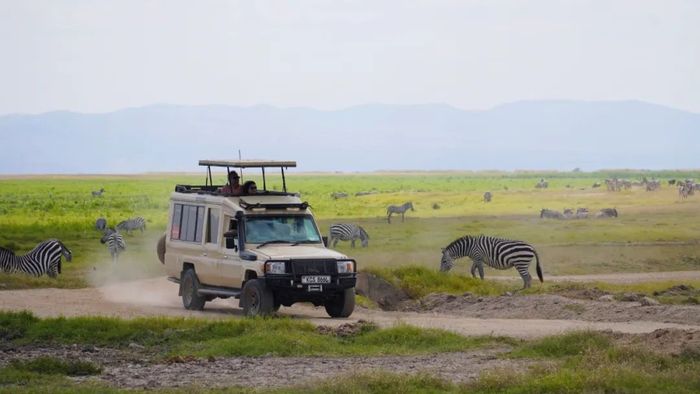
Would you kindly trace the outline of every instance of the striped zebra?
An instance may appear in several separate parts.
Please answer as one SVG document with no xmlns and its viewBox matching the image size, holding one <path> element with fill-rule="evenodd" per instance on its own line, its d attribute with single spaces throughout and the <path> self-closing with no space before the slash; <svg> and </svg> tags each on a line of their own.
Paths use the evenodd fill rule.
<svg viewBox="0 0 700 394">
<path fill-rule="evenodd" d="M 0 247 L 0 268 L 3 272 L 12 273 L 19 271 L 34 276 L 39 277 L 46 273 L 50 278 L 56 278 L 61 271 L 61 259 L 62 255 L 67 261 L 72 261 L 72 253 L 61 241 L 54 239 L 50 239 L 39 244 L 30 252 L 22 256 L 16 256 L 13 251 Z"/>
<path fill-rule="evenodd" d="M 543 282 L 542 272 L 538 255 L 532 246 L 522 241 L 509 240 L 481 235 L 476 237 L 467 235 L 454 241 L 442 250 L 441 271 L 449 271 L 453 266 L 454 260 L 465 256 L 471 258 L 473 262 L 471 269 L 472 276 L 476 277 L 475 273 L 478 268 L 480 278 L 484 278 L 483 267 L 484 263 L 496 269 L 506 269 L 515 267 L 524 282 L 524 288 L 529 288 L 531 284 L 531 277 L 529 273 L 529 265 L 532 259 L 536 259 L 536 270 L 539 280 Z"/>
<path fill-rule="evenodd" d="M 391 222 L 390 220 L 393 213 L 400 213 L 402 216 L 402 222 L 404 221 L 405 217 L 405 212 L 409 209 L 410 209 L 415 212 L 412 202 L 407 202 L 400 206 L 392 205 L 391 205 L 387 207 L 387 218 L 389 225 Z"/>
<path fill-rule="evenodd" d="M 101 243 L 106 245 L 112 257 L 114 265 L 117 263 L 119 254 L 126 249 L 126 245 L 122 235 L 117 231 L 111 228 L 105 230 L 103 237 L 100 240 Z"/>
<path fill-rule="evenodd" d="M 346 241 L 351 241 L 351 247 L 355 248 L 355 241 L 359 238 L 362 247 L 368 247 L 369 235 L 361 226 L 353 224 L 338 223 L 330 225 L 328 244 L 334 248 L 339 240 Z"/>
<path fill-rule="evenodd" d="M 104 188 L 102 188 L 98 191 L 92 191 L 92 197 L 102 197 L 102 195 L 104 192 L 105 191 Z"/>
<path fill-rule="evenodd" d="M 483 201 L 487 203 L 492 201 L 492 193 L 489 191 L 488 191 L 484 193 L 483 197 Z"/>
<path fill-rule="evenodd" d="M 130 231 L 140 229 L 143 234 L 146 227 L 146 222 L 144 218 L 140 217 L 135 218 L 131 218 L 121 222 L 116 226 L 116 231 L 126 231 L 127 234 L 130 234 Z"/>
</svg>

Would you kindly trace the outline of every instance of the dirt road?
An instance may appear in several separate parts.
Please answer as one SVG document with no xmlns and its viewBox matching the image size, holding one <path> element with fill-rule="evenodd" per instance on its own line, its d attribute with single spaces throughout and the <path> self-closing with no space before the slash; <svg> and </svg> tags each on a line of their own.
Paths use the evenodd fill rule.
<svg viewBox="0 0 700 394">
<path fill-rule="evenodd" d="M 700 330 L 700 324 L 695 320 L 674 320 L 647 318 L 648 312 L 630 321 L 590 321 L 569 316 L 565 319 L 549 318 L 537 318 L 537 314 L 513 318 L 506 309 L 502 315 L 492 310 L 481 319 L 479 314 L 467 313 L 443 307 L 430 312 L 393 312 L 370 310 L 358 307 L 350 319 L 329 319 L 324 309 L 302 304 L 298 304 L 290 308 L 281 307 L 281 314 L 308 320 L 315 324 L 333 326 L 361 319 L 373 321 L 383 328 L 403 323 L 426 328 L 442 328 L 465 335 L 499 335 L 523 338 L 533 338 L 562 333 L 573 330 L 611 330 L 624 333 L 645 333 L 664 328 L 674 328 Z M 177 286 L 163 278 L 156 278 L 105 286 L 100 288 L 11 290 L 0 292 L 0 310 L 29 310 L 39 317 L 96 315 L 130 318 L 144 316 L 186 316 L 216 319 L 240 317 L 241 313 L 236 300 L 217 300 L 207 303 L 204 311 L 188 311 L 183 308 L 177 293 Z M 685 312 L 694 316 L 700 314 L 700 307 L 684 307 L 695 308 Z M 506 307 L 512 309 L 514 305 L 510 304 Z"/>
</svg>

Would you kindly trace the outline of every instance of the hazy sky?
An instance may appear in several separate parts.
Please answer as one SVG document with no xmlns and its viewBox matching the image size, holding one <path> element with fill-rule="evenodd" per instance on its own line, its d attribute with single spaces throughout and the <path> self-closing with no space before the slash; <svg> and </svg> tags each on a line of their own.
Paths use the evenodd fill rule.
<svg viewBox="0 0 700 394">
<path fill-rule="evenodd" d="M 271 1 L 58 1 L 0 0 L 0 114 L 41 112 L 65 109 L 86 112 L 100 112 L 155 103 L 307 106 L 328 110 L 366 103 L 414 104 L 442 102 L 466 109 L 483 109 L 509 101 L 536 99 L 577 99 L 596 100 L 639 99 L 700 113 L 700 1 L 610 1 L 506 1 Z"/>
</svg>

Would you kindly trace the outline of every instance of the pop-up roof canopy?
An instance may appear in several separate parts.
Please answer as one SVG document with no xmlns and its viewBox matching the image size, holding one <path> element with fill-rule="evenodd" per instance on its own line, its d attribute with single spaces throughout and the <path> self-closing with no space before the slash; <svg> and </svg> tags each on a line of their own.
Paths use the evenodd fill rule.
<svg viewBox="0 0 700 394">
<path fill-rule="evenodd" d="M 258 160 L 200 160 L 198 165 L 207 167 L 208 177 L 206 186 L 213 186 L 211 170 L 211 167 L 219 167 L 226 168 L 228 173 L 232 167 L 241 169 L 248 168 L 262 168 L 263 190 L 267 193 L 265 168 L 280 168 L 283 182 L 283 189 L 286 194 L 287 190 L 284 169 L 290 167 L 296 167 L 296 161 L 290 161 Z M 241 170 L 241 176 L 243 175 Z"/>
<path fill-rule="evenodd" d="M 296 161 L 284 161 L 262 160 L 199 160 L 199 166 L 219 167 L 250 168 L 279 167 L 296 167 Z"/>
</svg>

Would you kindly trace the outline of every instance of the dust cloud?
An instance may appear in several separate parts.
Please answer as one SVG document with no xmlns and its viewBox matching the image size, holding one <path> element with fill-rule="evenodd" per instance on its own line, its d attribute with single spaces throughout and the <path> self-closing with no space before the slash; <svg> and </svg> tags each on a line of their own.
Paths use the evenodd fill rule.
<svg viewBox="0 0 700 394">
<path fill-rule="evenodd" d="M 177 285 L 167 280 L 163 266 L 157 258 L 155 252 L 155 246 L 160 234 L 155 235 L 147 233 L 143 238 L 137 238 L 141 235 L 125 236 L 128 248 L 120 254 L 118 261 L 114 263 L 107 249 L 93 258 L 94 263 L 87 274 L 87 279 L 91 286 L 96 287 L 106 301 L 141 306 L 180 307 L 181 303 L 179 298 Z"/>
</svg>

